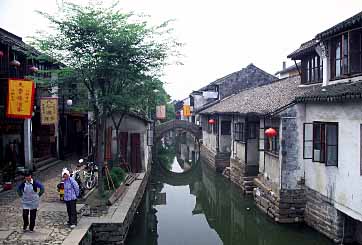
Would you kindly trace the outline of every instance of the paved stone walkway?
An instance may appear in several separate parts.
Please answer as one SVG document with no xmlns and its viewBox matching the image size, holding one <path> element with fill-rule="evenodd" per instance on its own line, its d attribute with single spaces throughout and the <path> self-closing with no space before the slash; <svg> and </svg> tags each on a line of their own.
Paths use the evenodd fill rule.
<svg viewBox="0 0 362 245">
<path fill-rule="evenodd" d="M 61 171 L 63 167 L 69 167 L 71 162 L 77 163 L 73 159 L 73 161 L 63 162 L 44 171 L 38 174 L 35 174 L 35 178 L 40 180 L 45 186 L 45 192 L 41 199 L 40 206 L 37 214 L 36 225 L 33 233 L 22 231 L 22 212 L 20 200 L 16 193 L 15 189 L 6 192 L 0 193 L 0 244 L 45 244 L 62 244 L 63 240 L 70 234 L 71 229 L 66 226 L 67 216 L 65 204 L 59 200 L 58 192 L 56 187 L 60 180 Z M 83 205 L 81 204 L 77 206 L 78 211 Z"/>
</svg>

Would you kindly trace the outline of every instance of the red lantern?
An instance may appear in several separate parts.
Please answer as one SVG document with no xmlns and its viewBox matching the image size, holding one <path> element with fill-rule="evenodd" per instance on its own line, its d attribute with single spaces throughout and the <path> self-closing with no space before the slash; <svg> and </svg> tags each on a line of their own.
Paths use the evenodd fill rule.
<svg viewBox="0 0 362 245">
<path fill-rule="evenodd" d="M 14 59 L 14 60 L 10 62 L 10 65 L 17 67 L 21 66 L 20 65 L 20 62 Z"/>
<path fill-rule="evenodd" d="M 29 68 L 30 71 L 34 73 L 38 71 L 39 69 L 35 66 L 33 66 Z"/>
<path fill-rule="evenodd" d="M 215 124 L 216 121 L 214 119 L 210 119 L 209 118 L 208 123 L 212 125 Z"/>
<path fill-rule="evenodd" d="M 4 52 L 0 50 L 0 57 L 1 59 L 4 55 Z"/>
<path fill-rule="evenodd" d="M 269 138 L 271 138 L 277 136 L 277 131 L 273 128 L 269 128 L 265 131 L 265 135 Z"/>
</svg>

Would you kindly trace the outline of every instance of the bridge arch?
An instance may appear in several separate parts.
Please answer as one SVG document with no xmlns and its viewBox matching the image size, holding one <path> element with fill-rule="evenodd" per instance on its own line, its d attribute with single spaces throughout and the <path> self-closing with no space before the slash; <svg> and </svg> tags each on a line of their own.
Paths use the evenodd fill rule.
<svg viewBox="0 0 362 245">
<path fill-rule="evenodd" d="M 202 138 L 202 132 L 201 127 L 198 126 L 193 123 L 183 120 L 179 120 L 175 119 L 175 120 L 168 121 L 164 123 L 155 126 L 155 138 L 156 142 L 166 133 L 174 129 L 183 129 L 191 133 L 199 140 Z"/>
</svg>

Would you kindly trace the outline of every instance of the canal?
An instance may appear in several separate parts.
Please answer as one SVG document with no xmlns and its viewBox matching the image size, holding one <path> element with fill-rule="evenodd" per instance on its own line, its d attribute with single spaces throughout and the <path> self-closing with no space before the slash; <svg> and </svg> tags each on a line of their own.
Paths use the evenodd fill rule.
<svg viewBox="0 0 362 245">
<path fill-rule="evenodd" d="M 231 183 L 219 174 L 217 174 L 199 159 L 199 148 L 192 136 L 185 132 L 172 131 L 163 138 L 156 146 L 158 153 L 151 174 L 149 183 L 128 235 L 126 245 L 217 245 L 221 244 L 228 245 L 237 245 L 241 244 L 250 245 L 324 245 L 335 244 L 315 231 L 303 224 L 291 225 L 282 225 L 276 223 L 258 210 L 253 201 L 252 197 L 246 197 Z"/>
</svg>

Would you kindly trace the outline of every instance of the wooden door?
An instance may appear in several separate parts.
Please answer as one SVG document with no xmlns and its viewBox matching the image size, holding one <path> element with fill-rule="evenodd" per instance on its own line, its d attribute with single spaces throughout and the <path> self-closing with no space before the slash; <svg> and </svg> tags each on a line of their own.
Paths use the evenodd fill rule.
<svg viewBox="0 0 362 245">
<path fill-rule="evenodd" d="M 120 132 L 119 135 L 120 145 L 119 143 L 121 158 L 121 162 L 128 162 L 127 145 L 128 147 L 128 132 Z"/>
<path fill-rule="evenodd" d="M 142 167 L 141 164 L 141 160 L 140 141 L 140 134 L 138 133 L 132 133 L 131 136 L 131 170 L 136 173 L 141 172 Z"/>
</svg>

